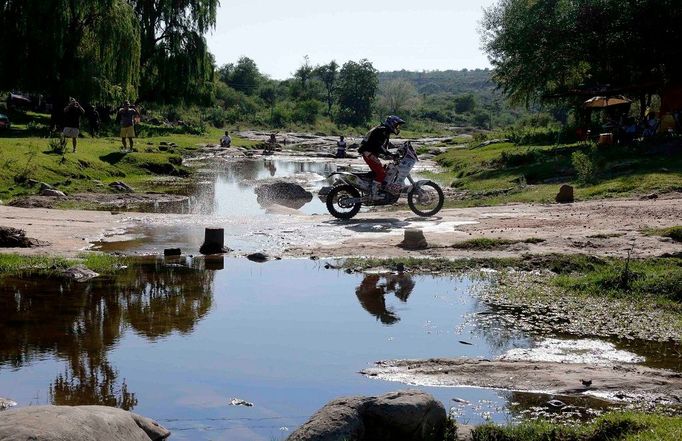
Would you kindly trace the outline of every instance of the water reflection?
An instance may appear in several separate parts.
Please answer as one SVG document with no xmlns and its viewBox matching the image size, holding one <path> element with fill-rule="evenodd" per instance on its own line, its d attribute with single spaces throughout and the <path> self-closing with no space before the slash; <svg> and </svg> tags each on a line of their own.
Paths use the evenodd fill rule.
<svg viewBox="0 0 682 441">
<path fill-rule="evenodd" d="M 402 302 L 406 302 L 413 290 L 415 285 L 414 281 L 410 275 L 403 273 L 398 274 L 369 274 L 365 275 L 361 283 L 356 289 L 356 295 L 362 307 L 368 312 L 384 324 L 391 325 L 401 320 L 394 311 L 386 306 L 385 295 L 392 293 Z"/>
<path fill-rule="evenodd" d="M 19 368 L 50 356 L 66 361 L 65 371 L 57 375 L 49 388 L 50 401 L 54 404 L 97 404 L 132 409 L 137 403 L 134 393 L 129 391 L 125 381 L 120 381 L 118 371 L 109 361 L 107 356 L 121 338 L 126 328 L 130 327 L 150 341 L 176 332 L 189 333 L 210 310 L 213 302 L 212 285 L 214 272 L 200 271 L 178 265 L 170 267 L 159 261 L 129 269 L 114 280 L 97 280 L 86 284 L 60 279 L 4 278 L 0 287 L 0 361 L 0 370 L 4 366 Z"/>
</svg>

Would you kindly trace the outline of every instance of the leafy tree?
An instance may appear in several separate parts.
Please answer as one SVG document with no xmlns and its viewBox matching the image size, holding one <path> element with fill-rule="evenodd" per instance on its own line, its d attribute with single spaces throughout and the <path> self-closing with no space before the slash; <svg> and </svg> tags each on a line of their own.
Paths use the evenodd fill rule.
<svg viewBox="0 0 682 441">
<path fill-rule="evenodd" d="M 476 102 L 473 94 L 467 94 L 456 97 L 454 100 L 455 104 L 455 112 L 460 113 L 472 112 L 476 106 Z"/>
<path fill-rule="evenodd" d="M 397 79 L 384 83 L 380 88 L 380 93 L 379 100 L 381 108 L 390 114 L 397 114 L 402 113 L 417 105 L 419 101 L 417 91 L 413 84 L 406 80 L 402 79 Z"/>
<path fill-rule="evenodd" d="M 247 95 L 255 95 L 263 77 L 259 71 L 255 61 L 247 57 L 241 57 L 238 61 L 236 65 L 229 64 L 222 67 L 219 71 L 220 79 L 234 89 L 242 92 Z"/>
<path fill-rule="evenodd" d="M 506 95 L 515 102 L 528 103 L 589 86 L 641 95 L 656 92 L 668 82 L 676 80 L 682 72 L 682 29 L 679 25 L 682 19 L 682 11 L 677 0 L 582 0 L 578 1 L 556 0 L 539 1 L 525 0 L 503 0 L 486 11 L 482 25 L 483 45 L 494 67 L 494 78 Z"/>
<path fill-rule="evenodd" d="M 58 102 L 68 95 L 74 95 L 85 101 L 91 100 L 109 102 L 123 95 L 135 98 L 139 77 L 139 60 L 140 52 L 139 27 L 133 10 L 126 0 L 0 0 L 0 36 L 4 49 L 0 54 L 0 83 L 9 88 L 19 88 L 52 95 Z"/>
<path fill-rule="evenodd" d="M 327 116 L 332 117 L 332 107 L 334 103 L 338 76 L 338 65 L 335 61 L 331 61 L 329 64 L 318 66 L 314 71 L 323 84 L 326 92 Z"/>
<path fill-rule="evenodd" d="M 141 30 L 141 51 L 140 60 L 142 71 L 142 97 L 149 100 L 174 100 L 181 98 L 194 102 L 196 98 L 205 99 L 213 72 L 213 64 L 203 34 L 215 25 L 219 0 L 128 0 L 133 6 L 138 17 Z"/>
<path fill-rule="evenodd" d="M 339 111 L 337 117 L 338 121 L 345 124 L 356 125 L 361 125 L 366 123 L 370 120 L 378 86 L 378 82 L 377 71 L 368 60 L 364 59 L 359 62 L 348 61 L 343 66 L 339 74 L 338 87 L 338 101 Z"/>
</svg>

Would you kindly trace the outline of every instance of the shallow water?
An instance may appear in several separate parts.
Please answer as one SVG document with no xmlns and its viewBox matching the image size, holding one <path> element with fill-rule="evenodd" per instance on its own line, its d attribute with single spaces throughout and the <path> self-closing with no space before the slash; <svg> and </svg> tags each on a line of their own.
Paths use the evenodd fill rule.
<svg viewBox="0 0 682 441">
<path fill-rule="evenodd" d="M 409 386 L 364 377 L 357 372 L 381 359 L 472 356 L 494 358 L 514 349 L 535 346 L 535 339 L 509 329 L 484 330 L 471 319 L 486 308 L 473 294 L 487 283 L 480 279 L 400 275 L 360 274 L 324 269 L 324 262 L 305 260 L 272 261 L 264 264 L 215 256 L 204 259 L 152 259 L 134 265 L 112 278 L 102 278 L 86 283 L 28 278 L 4 278 L 0 288 L 0 395 L 17 401 L 20 406 L 43 404 L 101 404 L 122 407 L 153 418 L 174 432 L 171 439 L 188 440 L 221 439 L 248 440 L 282 439 L 328 401 L 343 395 L 373 395 L 403 389 Z M 438 397 L 462 422 L 505 421 L 523 416 L 525 411 L 555 398 L 551 396 L 465 388 L 418 387 Z M 597 399 L 560 399 L 577 406 L 604 407 Z M 253 403 L 253 407 L 229 405 L 234 398 Z"/>
<path fill-rule="evenodd" d="M 319 261 L 276 261 L 258 265 L 246 260 L 220 259 L 192 263 L 202 269 L 164 266 L 162 261 L 131 267 L 115 277 L 86 283 L 9 278 L 3 281 L 0 294 L 0 395 L 11 398 L 23 406 L 41 404 L 104 404 L 128 408 L 158 420 L 174 432 L 172 439 L 282 439 L 297 426 L 328 401 L 341 395 L 369 395 L 407 388 L 403 385 L 368 379 L 356 373 L 378 359 L 498 355 L 502 348 L 491 348 L 484 339 L 467 331 L 463 316 L 477 307 L 468 290 L 478 282 L 467 279 L 349 274 L 323 269 Z M 455 396 L 472 402 L 463 409 L 464 417 L 476 423 L 489 408 L 493 419 L 505 419 L 507 397 L 501 393 L 471 389 L 422 388 L 439 397 L 449 409 Z M 229 406 L 232 397 L 252 402 L 254 407 Z M 527 345 L 527 341 L 513 340 L 508 345 Z"/>
<path fill-rule="evenodd" d="M 305 214 L 322 214 L 327 212 L 326 207 L 322 201 L 317 197 L 317 193 L 322 186 L 332 184 L 326 178 L 331 173 L 336 171 L 337 166 L 329 162 L 297 160 L 269 159 L 246 160 L 219 162 L 212 169 L 212 179 L 210 183 L 200 188 L 194 199 L 195 211 L 216 216 L 259 216 L 266 215 L 268 207 L 272 202 L 282 203 L 282 201 L 265 201 L 258 198 L 254 190 L 259 185 L 258 181 L 267 182 L 282 178 L 295 178 L 297 182 L 313 194 L 312 200 L 308 202 L 301 201 L 292 207 Z"/>
</svg>

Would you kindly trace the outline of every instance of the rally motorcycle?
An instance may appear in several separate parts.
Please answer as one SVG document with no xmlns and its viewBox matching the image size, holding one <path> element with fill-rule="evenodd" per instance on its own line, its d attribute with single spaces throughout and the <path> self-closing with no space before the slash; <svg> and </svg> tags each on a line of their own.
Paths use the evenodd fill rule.
<svg viewBox="0 0 682 441">
<path fill-rule="evenodd" d="M 397 153 L 391 156 L 392 162 L 386 165 L 386 189 L 381 191 L 374 187 L 378 185 L 373 179 L 375 173 L 341 172 L 332 173 L 329 177 L 336 176 L 336 183 L 326 196 L 326 206 L 331 215 L 340 219 L 349 219 L 355 216 L 362 206 L 377 206 L 390 205 L 396 203 L 402 194 L 406 194 L 409 207 L 416 214 L 424 217 L 433 216 L 441 210 L 444 202 L 444 194 L 439 185 L 429 180 L 420 180 L 415 182 L 410 173 L 418 160 L 416 152 L 409 141 L 398 147 Z"/>
</svg>

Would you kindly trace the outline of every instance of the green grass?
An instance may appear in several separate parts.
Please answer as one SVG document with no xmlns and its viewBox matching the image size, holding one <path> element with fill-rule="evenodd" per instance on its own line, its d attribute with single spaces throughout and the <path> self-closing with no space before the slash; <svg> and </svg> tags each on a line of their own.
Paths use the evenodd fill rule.
<svg viewBox="0 0 682 441">
<path fill-rule="evenodd" d="M 174 134 L 136 138 L 135 145 L 137 152 L 125 153 L 120 152 L 121 140 L 115 137 L 92 138 L 87 134 L 78 140 L 78 153 L 71 153 L 71 141 L 67 139 L 67 150 L 63 156 L 52 152 L 49 147 L 50 139 L 38 135 L 42 131 L 32 128 L 31 121 L 45 121 L 46 115 L 27 115 L 33 118 L 28 123 L 15 125 L 10 133 L 4 133 L 0 143 L 0 199 L 4 201 L 16 196 L 38 193 L 38 189 L 26 184 L 29 179 L 48 183 L 67 193 L 80 192 L 108 192 L 107 183 L 120 180 L 140 191 L 159 191 L 155 178 L 159 175 L 185 177 L 192 171 L 180 164 L 182 157 L 197 150 L 199 144 L 216 143 L 224 130 L 210 129 L 205 135 Z M 237 147 L 253 147 L 254 142 L 233 136 L 233 145 Z M 175 143 L 178 147 L 160 146 L 160 142 Z"/>
<path fill-rule="evenodd" d="M 452 207 L 491 205 L 520 202 L 553 202 L 561 183 L 568 183 L 574 186 L 577 200 L 630 195 L 656 191 L 663 192 L 682 189 L 682 146 L 678 144 L 658 145 L 614 146 L 596 149 L 578 144 L 562 146 L 517 146 L 508 142 L 479 147 L 474 144 L 467 148 L 453 149 L 435 158 L 448 171 L 431 177 L 442 182 L 450 182 L 453 188 L 467 192 L 470 196 L 460 201 L 448 201 L 447 206 Z M 591 154 L 595 161 L 597 172 L 589 184 L 580 183 L 571 161 L 571 155 L 577 151 L 583 151 Z"/>
<path fill-rule="evenodd" d="M 672 302 L 682 305 L 682 258 L 664 258 L 634 259 L 628 262 L 624 259 L 614 258 L 601 258 L 585 255 L 572 255 L 550 254 L 548 255 L 527 255 L 511 258 L 441 259 L 411 258 L 373 259 L 354 258 L 345 260 L 344 267 L 362 270 L 379 267 L 394 268 L 401 264 L 408 270 L 414 272 L 456 273 L 464 271 L 486 268 L 501 270 L 512 268 L 523 271 L 548 270 L 558 275 L 552 280 L 555 286 L 578 294 L 625 297 L 640 300 L 645 298 L 661 304 Z M 489 244 L 499 246 L 495 239 L 491 242 L 474 240 L 473 245 L 477 246 Z"/>
<path fill-rule="evenodd" d="M 502 249 L 517 243 L 524 243 L 535 244 L 544 242 L 544 239 L 535 238 L 531 238 L 523 240 L 515 240 L 492 238 L 476 238 L 470 240 L 459 242 L 452 245 L 452 248 L 468 250 L 489 250 Z"/>
<path fill-rule="evenodd" d="M 0 254 L 0 275 L 19 275 L 23 274 L 42 275 L 51 275 L 75 265 L 82 264 L 94 271 L 101 274 L 111 274 L 122 265 L 126 264 L 127 258 L 97 253 L 84 253 L 79 258 L 73 259 L 60 257 L 44 256 L 27 256 L 15 254 Z"/>
<path fill-rule="evenodd" d="M 639 299 L 644 297 L 682 303 L 682 258 L 654 258 L 648 259 L 627 261 L 622 259 L 606 259 L 590 269 L 586 269 L 579 274 L 561 274 L 554 280 L 558 286 L 577 292 L 603 296 L 627 296 Z"/>
<path fill-rule="evenodd" d="M 477 427 L 474 431 L 473 436 L 474 441 L 548 441 L 552 440 L 563 441 L 657 441 L 682 439 L 682 418 L 640 413 L 612 413 L 602 416 L 590 424 L 560 425 L 542 421 L 536 422 L 524 422 L 517 425 L 499 426 L 492 424 L 488 424 Z"/>
<path fill-rule="evenodd" d="M 645 234 L 655 236 L 667 237 L 672 239 L 677 242 L 682 242 L 682 226 L 673 226 L 673 227 L 658 229 L 650 229 L 645 231 Z"/>
</svg>

